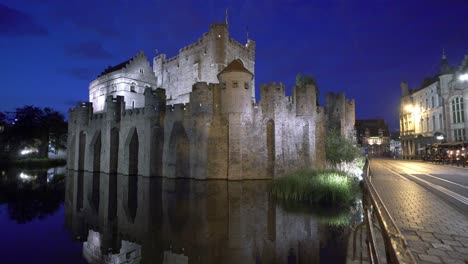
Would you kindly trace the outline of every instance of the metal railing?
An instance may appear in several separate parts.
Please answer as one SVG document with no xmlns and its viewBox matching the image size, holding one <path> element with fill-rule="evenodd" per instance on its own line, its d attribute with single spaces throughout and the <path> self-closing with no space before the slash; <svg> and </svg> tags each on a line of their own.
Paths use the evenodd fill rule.
<svg viewBox="0 0 468 264">
<path fill-rule="evenodd" d="M 376 241 L 376 234 L 374 230 L 374 223 L 373 219 L 376 219 L 380 227 L 384 243 L 387 263 L 417 263 L 409 250 L 406 242 L 398 228 L 372 183 L 372 173 L 369 159 L 367 159 L 365 165 L 363 178 L 364 182 L 363 200 L 365 220 L 367 235 L 367 239 L 366 241 L 370 263 L 381 263 L 383 256 L 379 256 L 377 248 L 378 248 Z"/>
</svg>

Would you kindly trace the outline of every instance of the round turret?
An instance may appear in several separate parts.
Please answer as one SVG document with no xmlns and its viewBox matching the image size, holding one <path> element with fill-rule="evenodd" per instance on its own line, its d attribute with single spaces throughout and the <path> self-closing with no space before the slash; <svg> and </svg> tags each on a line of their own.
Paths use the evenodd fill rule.
<svg viewBox="0 0 468 264">
<path fill-rule="evenodd" d="M 252 112 L 252 103 L 251 96 L 253 87 L 252 86 L 253 74 L 245 68 L 241 60 L 237 59 L 232 62 L 217 75 L 220 82 L 221 96 L 221 113 L 225 114 L 228 113 L 244 113 L 248 114 Z"/>
</svg>

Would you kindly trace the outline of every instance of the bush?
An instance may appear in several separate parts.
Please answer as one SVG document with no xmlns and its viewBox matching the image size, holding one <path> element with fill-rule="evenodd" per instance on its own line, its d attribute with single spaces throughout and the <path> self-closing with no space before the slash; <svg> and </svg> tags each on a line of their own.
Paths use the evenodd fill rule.
<svg viewBox="0 0 468 264">
<path fill-rule="evenodd" d="M 343 205 L 348 204 L 354 199 L 354 195 L 358 189 L 358 182 L 354 180 L 345 173 L 334 170 L 319 171 L 313 170 L 302 170 L 274 180 L 271 191 L 272 195 L 280 199 L 292 201 L 296 201 L 327 205 Z"/>
<path fill-rule="evenodd" d="M 335 130 L 331 130 L 327 135 L 326 142 L 326 157 L 327 161 L 333 164 L 338 164 L 344 162 L 352 162 L 361 155 L 360 150 L 349 140 L 342 136 L 339 132 Z"/>
</svg>

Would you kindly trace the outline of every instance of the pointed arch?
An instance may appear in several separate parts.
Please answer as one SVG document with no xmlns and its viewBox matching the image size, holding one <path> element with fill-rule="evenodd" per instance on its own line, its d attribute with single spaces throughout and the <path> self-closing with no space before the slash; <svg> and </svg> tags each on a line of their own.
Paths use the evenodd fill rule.
<svg viewBox="0 0 468 264">
<path fill-rule="evenodd" d="M 78 154 L 78 168 L 76 168 L 80 171 L 83 171 L 84 169 L 85 160 L 86 142 L 86 134 L 84 131 L 80 131 L 79 138 L 79 144 L 78 149 L 79 147 Z"/>
<path fill-rule="evenodd" d="M 138 162 L 139 146 L 139 142 L 137 130 L 136 128 L 132 128 L 127 139 L 128 144 L 126 144 L 127 146 L 128 160 L 128 169 L 127 174 L 130 175 L 138 175 Z"/>
<path fill-rule="evenodd" d="M 186 131 L 181 122 L 175 122 L 172 129 L 169 144 L 170 156 L 172 161 L 170 165 L 174 166 L 174 177 L 179 178 L 189 178 L 191 174 L 190 173 L 190 143 Z"/>
<path fill-rule="evenodd" d="M 92 166 L 92 170 L 93 172 L 97 172 L 101 171 L 101 149 L 102 145 L 101 140 L 101 132 L 99 129 L 94 135 L 92 140 L 91 140 L 89 148 L 92 152 L 93 162 Z"/>
<path fill-rule="evenodd" d="M 117 173 L 118 169 L 118 161 L 119 141 L 119 129 L 115 127 L 111 129 L 110 138 L 110 147 L 109 168 L 109 173 Z"/>
</svg>

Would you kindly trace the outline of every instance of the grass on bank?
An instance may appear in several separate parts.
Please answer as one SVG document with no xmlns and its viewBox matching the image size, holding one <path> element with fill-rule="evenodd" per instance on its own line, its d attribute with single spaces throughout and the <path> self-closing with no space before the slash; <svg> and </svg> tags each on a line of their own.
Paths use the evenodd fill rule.
<svg viewBox="0 0 468 264">
<path fill-rule="evenodd" d="M 348 205 L 353 200 L 358 189 L 358 181 L 348 176 L 346 173 L 334 170 L 329 170 L 321 171 L 308 169 L 310 170 L 301 170 L 280 178 L 274 180 L 271 190 L 272 195 L 282 200 L 302 202 L 331 206 L 335 206 Z"/>
</svg>

